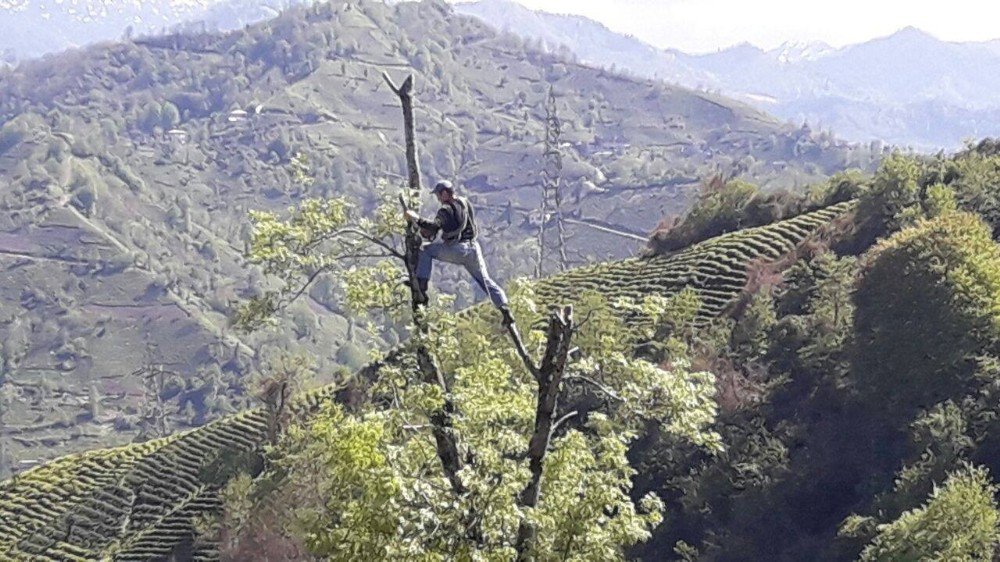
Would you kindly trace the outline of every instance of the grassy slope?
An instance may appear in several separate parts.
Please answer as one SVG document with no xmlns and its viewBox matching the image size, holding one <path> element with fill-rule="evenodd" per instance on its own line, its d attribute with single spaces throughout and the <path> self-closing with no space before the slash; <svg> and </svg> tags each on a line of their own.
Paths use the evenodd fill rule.
<svg viewBox="0 0 1000 562">
<path fill-rule="evenodd" d="M 195 559 L 217 559 L 216 545 L 195 542 L 192 520 L 217 508 L 217 490 L 226 477 L 209 477 L 213 463 L 222 455 L 257 450 L 265 437 L 263 414 L 256 409 L 159 441 L 85 453 L 61 459 L 0 484 L 0 557 L 40 560 L 89 560 L 111 555 L 120 560 L 143 560 L 172 553 Z M 610 296 L 671 295 L 686 287 L 693 287 L 703 300 L 700 316 L 704 321 L 717 316 L 740 295 L 748 280 L 748 270 L 756 263 L 778 261 L 851 209 L 852 203 L 844 203 L 774 224 L 720 236 L 668 257 L 661 256 L 585 266 L 538 282 L 536 292 L 547 303 L 570 300 L 586 288 L 598 289 Z M 309 392 L 295 406 L 309 412 L 336 390 L 329 387 Z"/>
</svg>

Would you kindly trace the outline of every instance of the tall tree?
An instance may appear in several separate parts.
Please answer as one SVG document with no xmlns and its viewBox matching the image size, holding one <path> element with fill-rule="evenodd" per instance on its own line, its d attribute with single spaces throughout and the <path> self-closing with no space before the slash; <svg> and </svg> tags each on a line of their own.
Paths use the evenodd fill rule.
<svg viewBox="0 0 1000 562">
<path fill-rule="evenodd" d="M 873 562 L 909 560 L 969 560 L 986 561 L 995 559 L 996 546 L 1000 540 L 1000 517 L 995 498 L 997 486 L 991 482 L 985 469 L 969 467 L 953 473 L 942 487 L 934 489 L 924 506 L 906 512 L 893 522 L 878 526 L 878 534 L 862 553 L 860 558 L 861 562 Z"/>
<path fill-rule="evenodd" d="M 420 242 L 411 224 L 406 226 L 403 252 L 397 235 L 405 229 L 392 198 L 383 192 L 379 209 L 360 217 L 346 199 L 307 200 L 285 221 L 273 213 L 252 212 L 255 224 L 250 259 L 280 280 L 282 288 L 250 300 L 236 317 L 241 326 L 255 328 L 305 293 L 320 274 L 331 274 L 343 279 L 348 306 L 360 313 L 374 308 L 394 317 L 408 310 L 412 339 L 358 382 L 363 397 L 349 409 L 331 405 L 305 427 L 292 428 L 276 467 L 260 490 L 278 489 L 295 509 L 291 515 L 310 551 L 332 559 L 387 557 L 546 559 L 561 556 L 619 558 L 627 546 L 647 538 L 660 519 L 661 501 L 652 495 L 636 503 L 629 495 L 633 473 L 626 456 L 629 444 L 645 424 L 656 421 L 664 430 L 708 447 L 718 447 L 718 436 L 708 428 L 715 416 L 714 379 L 709 373 L 691 373 L 680 356 L 667 369 L 633 355 L 642 334 L 626 327 L 619 312 L 594 292 L 578 300 L 585 321 L 577 325 L 570 306 L 544 316 L 526 286 L 514 288 L 512 305 L 530 329 L 523 341 L 515 326 L 508 327 L 514 347 L 498 345 L 483 314 L 456 315 L 429 304 L 413 275 Z M 403 108 L 412 202 L 420 185 L 413 134 L 412 78 L 397 87 L 386 77 Z M 562 406 L 572 387 L 590 397 L 579 411 Z M 653 317 L 669 307 L 655 298 L 639 307 Z M 410 299 L 402 298 L 401 274 L 405 272 Z M 245 496 L 230 505 L 246 505 Z"/>
<path fill-rule="evenodd" d="M 897 421 L 908 424 L 915 409 L 929 407 L 943 400 L 956 397 L 978 384 L 975 378 L 979 358 L 1000 353 L 1000 247 L 992 239 L 990 229 L 977 215 L 953 211 L 934 219 L 923 220 L 883 241 L 870 251 L 856 295 L 857 313 L 855 317 L 856 349 L 854 367 L 864 388 L 879 401 L 880 409 L 885 413 L 904 414 Z"/>
<path fill-rule="evenodd" d="M 439 458 L 455 492 L 460 494 L 466 491 L 458 475 L 463 463 L 453 425 L 455 406 L 448 394 L 448 384 L 428 348 L 419 337 L 415 351 L 419 368 L 426 383 L 437 385 L 446 398 L 441 405 L 431 416 Z M 394 93 L 399 97 L 404 121 L 405 149 L 410 192 L 409 200 L 399 197 L 405 211 L 412 202 L 419 200 L 421 182 L 415 141 L 412 92 L 413 84 L 413 75 L 408 76 L 401 86 L 397 87 L 387 74 L 383 74 L 384 79 Z M 419 334 L 426 334 L 428 330 L 421 308 L 427 304 L 428 298 L 417 279 L 416 272 L 422 243 L 415 222 L 408 222 L 406 228 L 404 261 L 410 289 L 410 298 L 414 324 Z"/>
</svg>

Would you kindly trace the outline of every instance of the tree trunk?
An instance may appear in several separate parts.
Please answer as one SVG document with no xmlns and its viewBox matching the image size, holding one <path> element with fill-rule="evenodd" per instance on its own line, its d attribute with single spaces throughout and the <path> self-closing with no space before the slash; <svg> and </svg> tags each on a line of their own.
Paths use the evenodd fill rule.
<svg viewBox="0 0 1000 562">
<path fill-rule="evenodd" d="M 389 76 L 383 72 L 383 77 L 391 89 L 399 98 L 402 107 L 405 141 L 405 149 L 408 172 L 408 185 L 410 189 L 410 201 L 419 200 L 421 186 L 419 166 L 416 154 L 416 145 L 414 127 L 412 90 L 413 80 L 412 75 L 407 77 L 401 86 L 396 87 Z M 427 303 L 427 296 L 420 288 L 416 278 L 416 270 L 421 244 L 418 227 L 415 223 L 408 222 L 406 231 L 405 244 L 405 259 L 409 278 L 411 293 L 411 303 L 415 318 L 419 318 L 418 313 L 418 307 Z M 404 210 L 409 205 L 404 201 Z"/>
<path fill-rule="evenodd" d="M 418 366 L 424 382 L 437 385 L 444 391 L 445 399 L 444 406 L 430 416 L 438 456 L 455 494 L 463 494 L 466 490 L 457 474 L 462 469 L 462 460 L 452 422 L 455 410 L 446 381 L 430 352 L 418 336 L 416 353 Z M 384 79 L 400 100 L 403 112 L 406 156 L 411 200 L 416 200 L 420 193 L 420 175 L 416 151 L 412 99 L 413 76 L 409 76 L 398 89 L 388 75 L 383 73 Z M 428 328 L 423 317 L 423 308 L 427 302 L 427 296 L 421 289 L 417 281 L 416 270 L 421 244 L 418 228 L 413 222 L 407 224 L 405 257 L 411 294 L 411 302 L 416 328 L 425 335 Z"/>
<path fill-rule="evenodd" d="M 541 364 L 534 373 L 538 384 L 534 429 L 530 439 L 527 454 L 531 476 L 519 498 L 519 506 L 527 508 L 535 508 L 540 498 L 540 490 L 545 458 L 555 428 L 559 393 L 569 353 L 573 331 L 572 307 L 567 306 L 564 310 L 551 316 L 548 328 L 546 350 Z M 535 537 L 536 528 L 523 519 L 519 526 L 516 545 L 519 561 L 526 561 L 530 559 L 529 551 Z"/>
</svg>

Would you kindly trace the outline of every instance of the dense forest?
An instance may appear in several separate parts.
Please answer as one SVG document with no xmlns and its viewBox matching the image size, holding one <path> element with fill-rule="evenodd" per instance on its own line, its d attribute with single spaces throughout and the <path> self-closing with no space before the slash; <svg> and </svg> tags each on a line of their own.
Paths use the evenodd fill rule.
<svg viewBox="0 0 1000 562">
<path fill-rule="evenodd" d="M 1000 142 L 988 138 L 952 155 L 879 154 L 785 126 L 727 101 L 578 65 L 570 57 L 540 54 L 429 1 L 403 4 L 319 4 L 232 34 L 179 35 L 100 47 L 19 66 L 0 81 L 0 173 L 12 180 L 3 193 L 4 325 L 0 388 L 0 460 L 13 475 L 0 483 L 0 554 L 15 560 L 357 560 L 992 560 L 1000 540 L 996 482 L 1000 345 Z M 429 301 L 412 277 L 418 232 L 404 222 L 401 209 L 430 201 L 407 173 L 398 95 L 380 71 L 412 70 L 422 181 L 456 177 L 481 209 L 490 267 L 502 274 L 517 325 L 505 328 L 492 307 L 474 304 L 467 279 L 455 273 L 434 278 Z M 538 246 L 538 229 L 569 217 L 568 264 Z M 572 205 L 550 214 L 536 211 L 554 162 Z M 17 463 L 42 448 L 71 454 L 26 471 Z M 632 252 L 620 243 L 637 229 L 650 235 Z"/>
</svg>

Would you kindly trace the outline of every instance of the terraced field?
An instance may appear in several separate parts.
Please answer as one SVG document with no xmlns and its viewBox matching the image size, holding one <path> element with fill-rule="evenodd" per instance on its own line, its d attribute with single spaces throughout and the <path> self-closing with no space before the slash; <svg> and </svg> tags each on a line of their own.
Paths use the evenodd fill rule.
<svg viewBox="0 0 1000 562">
<path fill-rule="evenodd" d="M 0 484 L 0 560 L 154 560 L 172 557 L 183 560 L 218 560 L 218 546 L 198 539 L 194 524 L 199 517 L 218 510 L 218 491 L 237 469 L 228 459 L 237 458 L 252 465 L 266 437 L 265 414 L 259 410 L 253 410 L 180 434 L 156 441 L 64 457 Z M 546 302 L 568 301 L 590 288 L 609 295 L 639 297 L 652 294 L 669 296 L 686 287 L 693 287 L 703 301 L 699 317 L 703 322 L 717 316 L 739 296 L 748 279 L 748 264 L 782 258 L 850 208 L 852 203 L 843 203 L 778 223 L 720 236 L 673 255 L 600 264 L 580 268 L 539 282 L 536 292 Z M 332 399 L 336 388 L 320 388 L 299 398 L 294 407 L 301 413 L 311 412 L 323 401 Z"/>
<path fill-rule="evenodd" d="M 536 292 L 543 301 L 552 303 L 571 300 L 586 290 L 596 290 L 609 295 L 638 298 L 655 294 L 670 296 L 687 287 L 694 288 L 702 303 L 698 318 L 704 323 L 719 315 L 743 289 L 748 279 L 747 266 L 758 261 L 772 261 L 784 256 L 837 217 L 845 213 L 853 203 L 846 202 L 763 227 L 749 229 L 719 236 L 672 255 L 630 259 L 581 267 L 538 282 Z"/>
</svg>

